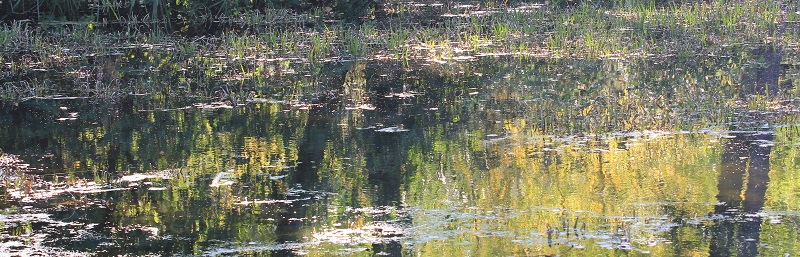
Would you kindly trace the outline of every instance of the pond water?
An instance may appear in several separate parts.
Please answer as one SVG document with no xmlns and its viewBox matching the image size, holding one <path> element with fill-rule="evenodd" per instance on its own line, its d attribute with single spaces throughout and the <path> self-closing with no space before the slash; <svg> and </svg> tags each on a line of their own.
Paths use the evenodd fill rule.
<svg viewBox="0 0 800 257">
<path fill-rule="evenodd" d="M 21 255 L 127 255 L 288 256 L 292 255 L 539 256 L 644 256 L 780 256 L 800 252 L 800 131 L 796 93 L 798 66 L 780 62 L 779 51 L 755 51 L 735 57 L 669 57 L 640 60 L 509 59 L 488 56 L 457 63 L 432 63 L 410 68 L 406 64 L 376 61 L 327 64 L 319 74 L 306 76 L 317 82 L 315 91 L 261 93 L 233 101 L 200 101 L 172 96 L 130 94 L 111 103 L 84 98 L 54 97 L 4 105 L 0 112 L 0 148 L 4 154 L 0 252 Z"/>
</svg>

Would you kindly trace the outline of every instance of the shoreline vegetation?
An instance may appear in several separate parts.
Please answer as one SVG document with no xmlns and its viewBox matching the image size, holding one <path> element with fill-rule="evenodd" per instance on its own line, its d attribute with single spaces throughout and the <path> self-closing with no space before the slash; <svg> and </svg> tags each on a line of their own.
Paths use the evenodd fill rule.
<svg viewBox="0 0 800 257">
<path fill-rule="evenodd" d="M 144 5 L 98 2 L 80 17 L 54 17 L 30 11 L 27 15 L 40 20 L 6 20 L 0 27 L 0 97 L 3 103 L 17 103 L 31 99 L 66 96 L 112 101 L 126 95 L 150 95 L 163 98 L 189 96 L 199 99 L 231 100 L 260 97 L 277 92 L 295 94 L 308 86 L 303 78 L 323 76 L 329 65 L 354 62 L 387 62 L 417 69 L 442 66 L 454 66 L 480 58 L 503 56 L 510 61 L 536 59 L 629 60 L 684 58 L 714 58 L 747 59 L 754 48 L 779 49 L 783 55 L 782 65 L 798 65 L 797 51 L 800 40 L 800 4 L 784 1 L 646 1 L 506 3 L 490 2 L 363 2 L 359 13 L 336 13 L 344 8 L 341 2 L 276 9 L 271 7 L 234 8 L 200 16 L 196 13 L 161 10 L 156 0 L 149 7 Z M 50 15 L 59 12 L 52 8 Z"/>
</svg>

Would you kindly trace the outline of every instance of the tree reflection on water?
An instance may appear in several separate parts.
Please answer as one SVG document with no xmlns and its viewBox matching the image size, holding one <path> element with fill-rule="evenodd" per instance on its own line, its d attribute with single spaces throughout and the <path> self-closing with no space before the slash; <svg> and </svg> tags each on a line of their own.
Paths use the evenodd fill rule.
<svg viewBox="0 0 800 257">
<path fill-rule="evenodd" d="M 295 255 L 325 256 L 333 254 L 450 255 L 611 255 L 618 251 L 681 256 L 695 254 L 754 256 L 796 249 L 792 227 L 799 207 L 788 197 L 775 197 L 794 190 L 794 168 L 796 133 L 791 112 L 766 105 L 789 95 L 778 82 L 783 73 L 759 69 L 786 68 L 775 63 L 780 53 L 756 50 L 754 56 L 726 59 L 620 61 L 564 60 L 505 60 L 493 57 L 479 58 L 474 62 L 434 69 L 406 69 L 391 63 L 355 63 L 324 67 L 330 72 L 308 75 L 316 91 L 262 98 L 237 107 L 229 103 L 194 103 L 187 99 L 168 101 L 133 95 L 112 104 L 100 104 L 86 99 L 29 101 L 0 109 L 0 148 L 32 164 L 16 182 L 7 184 L 3 231 L 8 240 L 2 251 L 28 253 L 166 254 Z M 760 61 L 770 63 L 737 70 L 732 66 Z M 778 222 L 763 223 L 765 215 L 782 216 Z M 753 87 L 728 86 L 731 81 L 744 81 Z M 26 240 L 34 243 L 13 249 Z"/>
</svg>

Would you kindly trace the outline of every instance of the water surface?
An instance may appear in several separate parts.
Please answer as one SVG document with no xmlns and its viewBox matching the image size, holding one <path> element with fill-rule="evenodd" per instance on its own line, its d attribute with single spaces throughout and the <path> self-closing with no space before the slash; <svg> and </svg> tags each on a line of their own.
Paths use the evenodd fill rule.
<svg viewBox="0 0 800 257">
<path fill-rule="evenodd" d="M 0 252 L 24 255 L 42 254 L 151 255 L 304 255 L 535 256 L 539 255 L 778 256 L 800 252 L 797 229 L 800 224 L 798 148 L 800 141 L 795 94 L 797 67 L 780 64 L 780 52 L 756 50 L 752 56 L 693 58 L 666 57 L 641 60 L 506 59 L 501 57 L 482 57 L 466 62 L 411 67 L 402 63 L 374 61 L 325 64 L 322 72 L 307 76 L 314 90 L 263 89 L 258 95 L 214 102 L 153 95 L 132 94 L 110 103 L 81 98 L 55 97 L 4 105 L 0 112 L 0 149 L 28 166 L 3 166 L 5 196 L 2 200 Z"/>
</svg>

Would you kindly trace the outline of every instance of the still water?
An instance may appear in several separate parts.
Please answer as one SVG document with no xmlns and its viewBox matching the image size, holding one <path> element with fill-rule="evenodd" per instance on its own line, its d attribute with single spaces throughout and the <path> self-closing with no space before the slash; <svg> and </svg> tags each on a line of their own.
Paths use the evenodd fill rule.
<svg viewBox="0 0 800 257">
<path fill-rule="evenodd" d="M 800 252 L 800 147 L 800 128 L 797 122 L 797 67 L 783 63 L 762 56 L 690 58 L 669 57 L 642 61 L 610 60 L 507 60 L 500 57 L 482 57 L 466 63 L 412 65 L 375 62 L 329 64 L 321 73 L 298 77 L 315 82 L 313 89 L 288 92 L 269 87 L 239 100 L 208 101 L 133 94 L 110 103 L 81 98 L 56 97 L 3 105 L 0 115 L 0 150 L 17 157 L 16 169 L 3 165 L 4 193 L 0 218 L 0 252 L 21 255 L 87 255 L 328 256 L 332 255 L 383 256 L 622 256 L 792 256 Z"/>
</svg>

